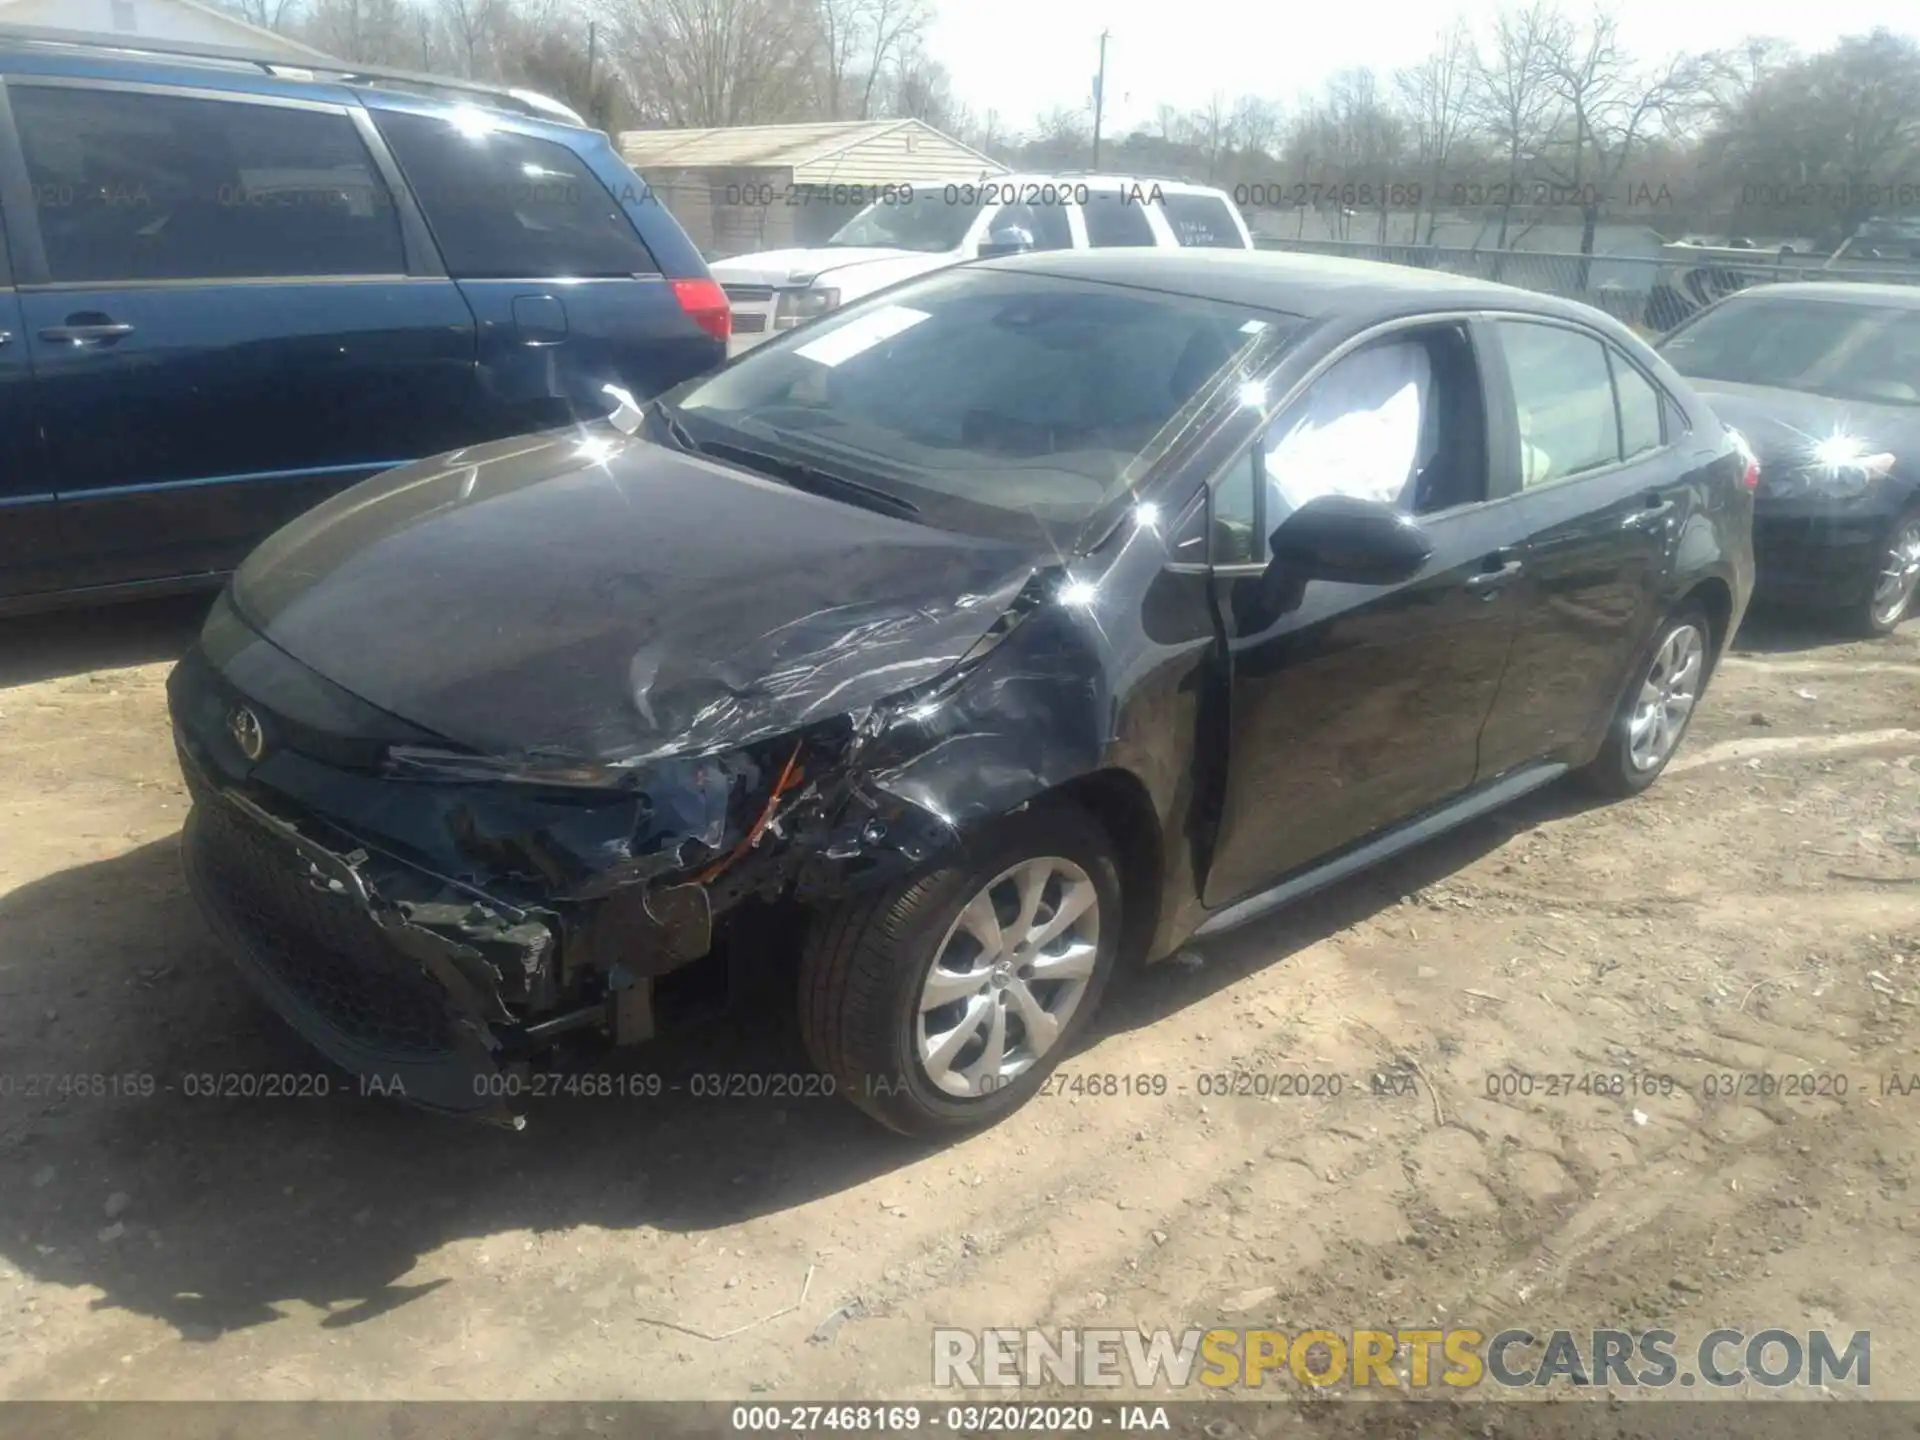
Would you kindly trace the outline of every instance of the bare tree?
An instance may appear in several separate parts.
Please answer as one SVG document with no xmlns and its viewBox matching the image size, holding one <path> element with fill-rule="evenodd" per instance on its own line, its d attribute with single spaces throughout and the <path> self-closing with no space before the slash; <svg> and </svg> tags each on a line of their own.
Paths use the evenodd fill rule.
<svg viewBox="0 0 1920 1440">
<path fill-rule="evenodd" d="M 1206 106 L 1193 113 L 1188 122 L 1191 135 L 1205 158 L 1207 183 L 1213 183 L 1224 157 L 1234 146 L 1237 138 L 1233 127 L 1234 113 L 1223 92 L 1215 90 Z"/>
<path fill-rule="evenodd" d="M 917 47 L 899 58 L 889 76 L 884 107 L 889 116 L 917 119 L 938 129 L 951 132 L 957 131 L 963 127 L 961 108 L 953 96 L 950 77 L 945 67 Z"/>
<path fill-rule="evenodd" d="M 1497 146 L 1506 165 L 1497 246 L 1507 248 L 1514 201 L 1523 184 L 1522 167 L 1534 159 L 1552 127 L 1558 105 L 1551 46 L 1558 16 L 1547 0 L 1537 0 L 1524 10 L 1503 10 L 1496 18 L 1489 46 L 1475 58 L 1471 111 Z"/>
<path fill-rule="evenodd" d="M 775 122 L 817 113 L 819 33 L 817 9 L 805 0 L 612 0 L 606 17 L 610 49 L 621 64 L 642 117 L 652 123 L 680 127 L 712 127 Z"/>
<path fill-rule="evenodd" d="M 591 40 L 587 18 L 576 9 L 573 0 L 514 0 L 504 14 L 494 52 L 499 79 L 563 99 L 601 129 L 612 130 L 632 111 L 616 65 L 604 63 L 595 35 Z"/>
<path fill-rule="evenodd" d="M 1334 181 L 1329 197 L 1334 233 L 1344 238 L 1359 204 L 1377 202 L 1379 240 L 1387 238 L 1386 180 L 1400 171 L 1406 144 L 1406 124 L 1381 94 L 1378 79 L 1370 69 L 1356 68 L 1340 72 L 1329 80 L 1319 103 L 1301 117 L 1291 144 L 1322 163 L 1320 172 Z"/>
<path fill-rule="evenodd" d="M 1023 149 L 1022 161 L 1038 169 L 1061 169 L 1079 167 L 1087 163 L 1091 147 L 1090 118 L 1083 108 L 1058 106 L 1037 118 L 1030 137 Z"/>
<path fill-rule="evenodd" d="M 982 153 L 998 158 L 996 153 L 1007 139 L 997 109 L 988 108 L 975 125 L 960 134 L 963 141 Z"/>
<path fill-rule="evenodd" d="M 281 32 L 291 31 L 300 17 L 302 8 L 299 0 L 227 0 L 224 7 L 244 20 L 261 28 Z"/>
<path fill-rule="evenodd" d="M 411 15 L 403 0 L 313 0 L 312 8 L 302 27 L 303 37 L 316 47 L 339 58 L 371 64 L 405 64 L 415 47 L 417 38 L 410 23 Z"/>
<path fill-rule="evenodd" d="M 890 68 L 918 50 L 932 14 L 927 0 L 867 0 L 866 67 L 860 118 L 872 118 L 877 89 Z"/>
<path fill-rule="evenodd" d="M 1704 103 L 1710 66 L 1699 57 L 1677 56 L 1650 70 L 1639 67 L 1619 43 L 1615 19 L 1597 10 L 1583 26 L 1556 16 L 1549 29 L 1548 68 L 1554 91 L 1565 108 L 1564 121 L 1572 133 L 1564 142 L 1565 156 L 1547 166 L 1554 184 L 1566 187 L 1582 216 L 1580 255 L 1592 255 L 1600 214 L 1631 159 L 1660 131 L 1676 123 L 1686 110 Z M 1582 260 L 1579 287 L 1585 287 L 1589 262 Z"/>
<path fill-rule="evenodd" d="M 502 38 L 501 31 L 510 21 L 510 0 L 438 0 L 437 7 L 442 26 L 449 40 L 454 62 L 460 74 L 474 78 L 497 78 L 496 50 Z"/>
<path fill-rule="evenodd" d="M 1458 143 L 1468 128 L 1477 58 L 1465 21 L 1457 17 L 1439 36 L 1434 49 L 1422 63 L 1399 71 L 1395 78 L 1396 90 L 1411 120 L 1414 147 L 1427 179 L 1425 201 L 1428 219 L 1423 243 L 1433 244 L 1441 198 Z M 1416 231 L 1421 207 L 1415 204 Z"/>
<path fill-rule="evenodd" d="M 1704 57 L 1704 88 L 1711 118 L 1721 120 L 1737 116 L 1743 112 L 1757 87 L 1800 58 L 1792 43 L 1778 37 L 1749 36 L 1733 47 Z"/>
<path fill-rule="evenodd" d="M 1282 118 L 1278 106 L 1270 101 L 1252 96 L 1242 96 L 1233 106 L 1231 128 L 1239 148 L 1248 155 L 1265 159 L 1272 157 L 1281 131 Z"/>
<path fill-rule="evenodd" d="M 817 0 L 823 109 L 832 118 L 848 118 L 857 110 L 859 119 L 873 118 L 877 110 L 890 109 L 908 70 L 923 68 L 927 61 L 919 52 L 932 15 L 929 0 Z"/>
<path fill-rule="evenodd" d="M 821 80 L 823 108 L 829 119 L 846 119 L 854 72 L 864 48 L 864 19 L 870 0 L 819 0 L 820 53 L 824 73 Z"/>
</svg>

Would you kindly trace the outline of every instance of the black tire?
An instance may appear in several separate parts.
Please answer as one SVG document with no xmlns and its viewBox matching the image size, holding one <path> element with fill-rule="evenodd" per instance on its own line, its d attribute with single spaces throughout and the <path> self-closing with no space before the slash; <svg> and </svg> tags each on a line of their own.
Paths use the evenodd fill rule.
<svg viewBox="0 0 1920 1440">
<path fill-rule="evenodd" d="M 1868 638 L 1878 638 L 1890 635 L 1915 611 L 1915 599 L 1911 594 L 1900 609 L 1890 614 L 1876 613 L 1874 589 L 1891 557 L 1891 549 L 1911 527 L 1920 526 L 1920 505 L 1908 509 L 1890 526 L 1881 546 L 1877 549 L 1872 571 L 1867 580 L 1867 594 L 1851 609 L 1849 628 L 1855 633 Z"/>
<path fill-rule="evenodd" d="M 924 1138 L 954 1136 L 997 1123 L 1028 1100 L 1085 1031 L 1111 975 L 1121 938 L 1122 896 L 1113 844 L 1104 829 L 1083 812 L 1066 805 L 1050 805 L 1003 817 L 984 827 L 946 861 L 874 894 L 860 896 L 819 911 L 809 926 L 799 969 L 799 1022 L 804 1043 L 815 1064 L 835 1081 L 837 1092 L 897 1133 Z M 987 1094 L 958 1099 L 934 1085 L 920 1061 L 915 1032 L 921 993 L 939 948 L 967 904 L 997 877 L 1026 859 L 1061 857 L 1078 866 L 1095 887 L 1098 929 L 1093 967 L 1080 1000 L 1050 1046 L 1024 1072 Z"/>
<path fill-rule="evenodd" d="M 1614 711 L 1605 740 L 1595 758 L 1575 774 L 1576 780 L 1592 793 L 1608 798 L 1624 798 L 1643 792 L 1662 774 L 1681 744 L 1711 677 L 1714 659 L 1712 623 L 1703 605 L 1689 599 L 1665 617 L 1636 661 Z M 1633 759 L 1631 728 L 1638 700 L 1674 634 L 1687 626 L 1696 631 L 1700 646 L 1701 670 L 1692 703 L 1656 763 L 1645 767 Z"/>
</svg>

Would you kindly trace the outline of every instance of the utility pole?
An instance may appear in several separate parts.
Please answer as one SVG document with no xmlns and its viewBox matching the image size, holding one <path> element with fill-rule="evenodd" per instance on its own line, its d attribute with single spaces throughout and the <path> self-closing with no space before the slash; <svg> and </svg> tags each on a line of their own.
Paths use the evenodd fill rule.
<svg viewBox="0 0 1920 1440">
<path fill-rule="evenodd" d="M 1094 82 L 1094 113 L 1092 147 L 1092 167 L 1096 172 L 1100 166 L 1100 154 L 1107 44 L 1110 32 L 1103 30 L 1099 38 L 1099 69 Z"/>
</svg>

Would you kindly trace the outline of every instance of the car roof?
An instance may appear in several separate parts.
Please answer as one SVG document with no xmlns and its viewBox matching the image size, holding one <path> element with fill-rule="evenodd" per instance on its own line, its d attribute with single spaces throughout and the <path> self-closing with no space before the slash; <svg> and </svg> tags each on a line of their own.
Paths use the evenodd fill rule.
<svg viewBox="0 0 1920 1440">
<path fill-rule="evenodd" d="M 1850 303 L 1880 307 L 1920 310 L 1920 284 L 1844 282 L 1786 282 L 1748 288 L 1725 298 L 1776 298 L 1807 299 L 1845 304 Z"/>
<path fill-rule="evenodd" d="M 987 268 L 1125 285 L 1284 312 L 1315 319 L 1343 316 L 1362 322 L 1376 314 L 1383 318 L 1424 309 L 1500 309 L 1591 321 L 1593 309 L 1550 295 L 1419 268 L 1297 252 L 1116 247 L 1104 249 L 1035 252 L 975 262 Z"/>
<path fill-rule="evenodd" d="M 287 54 L 265 54 L 223 45 L 0 23 L 0 52 L 9 73 L 134 81 L 168 86 L 199 87 L 339 103 L 343 91 L 362 101 L 377 93 L 402 96 L 428 106 L 479 106 L 569 131 L 587 128 L 585 120 L 568 107 L 546 95 L 517 87 L 333 60 L 315 50 L 310 58 Z"/>
</svg>

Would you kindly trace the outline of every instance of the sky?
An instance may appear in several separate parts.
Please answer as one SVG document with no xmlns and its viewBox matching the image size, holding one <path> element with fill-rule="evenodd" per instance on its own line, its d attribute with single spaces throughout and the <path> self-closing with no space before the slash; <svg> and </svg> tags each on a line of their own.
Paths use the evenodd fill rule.
<svg viewBox="0 0 1920 1440">
<path fill-rule="evenodd" d="M 1089 106 L 1101 30 L 1109 31 L 1104 132 L 1111 135 L 1148 123 L 1162 103 L 1200 109 L 1217 89 L 1230 100 L 1246 93 L 1291 103 L 1340 70 L 1366 65 L 1383 75 L 1424 58 L 1452 10 L 1421 0 L 1292 0 L 953 0 L 942 0 L 928 48 L 952 75 L 955 95 L 981 115 L 995 109 L 1001 127 L 1018 132 L 1054 106 Z M 1623 42 L 1638 56 L 1723 48 L 1747 34 L 1777 35 L 1809 51 L 1881 25 L 1913 33 L 1920 28 L 1911 0 L 1613 0 Z M 1468 0 L 1457 8 L 1476 26 L 1488 25 L 1499 7 L 1488 0 Z M 1585 10 L 1579 0 L 1569 0 L 1569 13 Z"/>
</svg>

